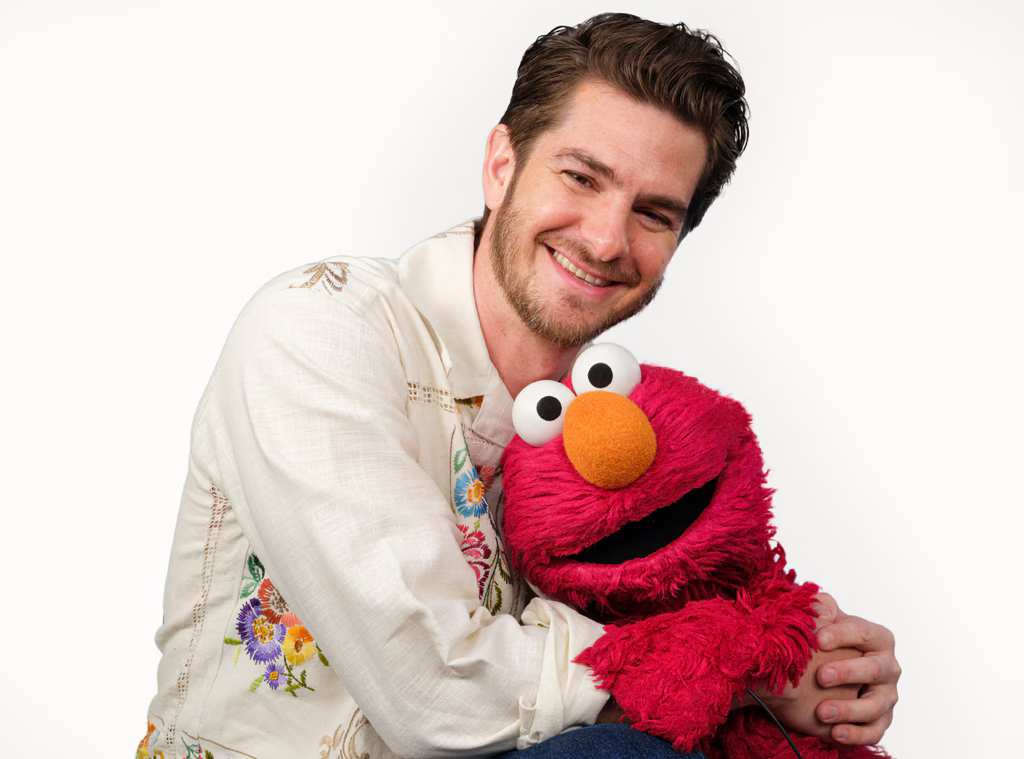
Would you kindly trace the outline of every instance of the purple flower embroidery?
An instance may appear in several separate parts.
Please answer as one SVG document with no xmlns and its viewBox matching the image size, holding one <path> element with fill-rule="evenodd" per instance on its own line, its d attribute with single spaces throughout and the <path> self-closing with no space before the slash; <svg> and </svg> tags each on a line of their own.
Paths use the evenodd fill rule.
<svg viewBox="0 0 1024 759">
<path fill-rule="evenodd" d="M 264 675 L 264 679 L 268 684 L 271 689 L 276 690 L 287 677 L 285 668 L 279 663 L 275 661 L 270 663 Z"/>
<path fill-rule="evenodd" d="M 259 663 L 268 662 L 277 658 L 281 652 L 281 645 L 287 632 L 284 624 L 272 624 L 262 612 L 260 601 L 254 598 L 247 601 L 242 607 L 238 616 L 237 630 L 250 658 Z"/>
</svg>

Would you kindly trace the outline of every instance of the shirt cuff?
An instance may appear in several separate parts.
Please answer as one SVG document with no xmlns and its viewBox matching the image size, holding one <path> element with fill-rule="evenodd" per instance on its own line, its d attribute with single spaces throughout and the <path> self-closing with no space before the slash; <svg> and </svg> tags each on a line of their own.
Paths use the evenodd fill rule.
<svg viewBox="0 0 1024 759">
<path fill-rule="evenodd" d="M 609 693 L 597 688 L 588 667 L 573 662 L 582 651 L 592 645 L 603 633 L 603 626 L 585 617 L 566 605 L 548 599 L 534 598 L 522 614 L 522 624 L 547 628 L 547 632 L 538 689 L 533 701 L 521 696 L 519 703 L 520 731 L 516 748 L 521 750 L 559 734 L 570 728 L 593 724 L 609 698 Z"/>
</svg>

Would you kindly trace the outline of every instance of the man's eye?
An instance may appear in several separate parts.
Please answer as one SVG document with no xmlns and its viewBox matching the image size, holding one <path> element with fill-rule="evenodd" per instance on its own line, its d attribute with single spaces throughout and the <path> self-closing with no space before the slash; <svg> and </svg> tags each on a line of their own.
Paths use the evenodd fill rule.
<svg viewBox="0 0 1024 759">
<path fill-rule="evenodd" d="M 585 187 L 591 186 L 591 182 L 589 178 L 581 174 L 574 172 L 570 171 L 566 171 L 565 174 L 571 178 L 575 183 Z"/>
<path fill-rule="evenodd" d="M 660 226 L 667 227 L 671 226 L 671 223 L 668 219 L 661 215 L 651 211 L 645 210 L 640 212 L 643 215 Z"/>
</svg>

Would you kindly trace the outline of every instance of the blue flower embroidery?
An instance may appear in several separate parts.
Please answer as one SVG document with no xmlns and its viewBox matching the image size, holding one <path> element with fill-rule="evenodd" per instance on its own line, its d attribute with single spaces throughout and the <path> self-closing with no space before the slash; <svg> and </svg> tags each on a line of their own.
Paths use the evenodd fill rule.
<svg viewBox="0 0 1024 759">
<path fill-rule="evenodd" d="M 468 470 L 458 477 L 454 490 L 455 503 L 458 514 L 465 517 L 475 518 L 481 516 L 487 509 L 487 504 L 484 494 L 484 486 L 477 473 L 475 467 L 471 466 Z"/>
</svg>

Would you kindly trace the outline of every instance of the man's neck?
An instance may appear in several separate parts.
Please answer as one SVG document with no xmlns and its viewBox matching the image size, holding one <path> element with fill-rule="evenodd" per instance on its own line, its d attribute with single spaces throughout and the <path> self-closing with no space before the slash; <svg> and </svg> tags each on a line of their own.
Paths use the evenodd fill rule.
<svg viewBox="0 0 1024 759">
<path fill-rule="evenodd" d="M 574 347 L 562 347 L 540 337 L 525 325 L 509 302 L 495 276 L 491 260 L 490 227 L 480 233 L 473 265 L 473 288 L 477 311 L 490 359 L 511 396 L 515 398 L 524 387 L 540 379 L 561 379 L 568 371 L 579 349 Z"/>
</svg>

